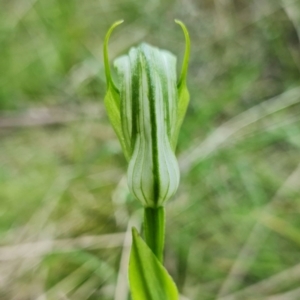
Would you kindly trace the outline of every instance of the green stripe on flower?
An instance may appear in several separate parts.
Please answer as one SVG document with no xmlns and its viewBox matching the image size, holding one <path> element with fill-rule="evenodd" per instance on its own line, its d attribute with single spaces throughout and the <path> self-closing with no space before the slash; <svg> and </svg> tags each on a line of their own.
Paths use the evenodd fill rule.
<svg viewBox="0 0 300 300">
<path fill-rule="evenodd" d="M 105 72 L 109 75 L 107 80 L 109 84 L 105 103 L 110 119 L 112 118 L 111 107 L 111 102 L 116 102 L 114 109 L 119 103 L 119 111 L 117 128 L 114 127 L 121 142 L 125 155 L 129 159 L 128 176 L 128 184 L 133 195 L 147 207 L 159 207 L 175 193 L 179 184 L 179 171 L 177 162 L 174 152 L 176 146 L 179 127 L 178 121 L 182 121 L 182 104 L 185 104 L 184 114 L 188 103 L 188 97 L 182 99 L 180 90 L 185 86 L 185 78 L 181 78 L 178 85 L 176 75 L 176 57 L 170 52 L 153 47 L 147 44 L 142 44 L 136 48 L 130 49 L 129 54 L 117 58 L 114 64 L 117 69 L 120 80 L 120 90 L 116 89 L 110 77 L 110 70 Z M 119 99 L 112 99 L 110 90 L 117 90 L 115 93 Z M 104 49 L 107 53 L 107 37 Z M 107 55 L 105 65 L 109 69 Z"/>
</svg>

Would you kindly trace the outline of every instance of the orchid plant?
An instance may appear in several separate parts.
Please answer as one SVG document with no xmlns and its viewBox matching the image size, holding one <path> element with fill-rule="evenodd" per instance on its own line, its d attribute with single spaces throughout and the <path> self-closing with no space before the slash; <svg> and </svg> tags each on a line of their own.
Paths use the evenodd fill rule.
<svg viewBox="0 0 300 300">
<path fill-rule="evenodd" d="M 113 30 L 124 21 L 119 21 L 113 24 L 106 34 L 103 48 L 105 72 L 107 84 L 107 92 L 104 100 L 107 114 L 119 140 L 128 165 L 127 176 L 129 189 L 134 197 L 141 202 L 144 208 L 144 241 L 134 227 L 132 232 L 133 238 L 129 267 L 129 279 L 132 296 L 134 300 L 178 300 L 178 292 L 175 284 L 163 265 L 163 256 L 165 233 L 165 212 L 164 205 L 175 193 L 179 185 L 180 175 L 179 169 L 175 154 L 179 131 L 185 115 L 189 100 L 189 95 L 186 83 L 190 49 L 190 41 L 188 32 L 184 24 L 178 20 L 174 21 L 182 27 L 186 42 L 184 59 L 179 80 L 177 80 L 176 69 L 176 57 L 168 51 L 156 48 L 145 43 L 130 49 L 128 54 L 119 57 L 113 62 L 119 76 L 120 87 L 116 86 L 112 79 L 108 55 L 108 41 Z"/>
</svg>

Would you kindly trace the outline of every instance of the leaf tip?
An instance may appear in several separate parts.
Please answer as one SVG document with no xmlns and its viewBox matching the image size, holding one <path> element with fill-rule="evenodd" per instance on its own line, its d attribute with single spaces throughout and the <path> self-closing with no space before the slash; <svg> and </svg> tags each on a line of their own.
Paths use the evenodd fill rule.
<svg viewBox="0 0 300 300">
<path fill-rule="evenodd" d="M 190 53 L 190 40 L 189 33 L 187 29 L 187 28 L 183 22 L 177 19 L 173 20 L 182 28 L 185 38 L 186 45 L 185 48 L 185 52 L 182 67 L 180 78 L 178 82 L 178 86 L 180 86 L 185 80 L 186 79 L 188 66 Z"/>
<path fill-rule="evenodd" d="M 114 88 L 116 91 L 117 89 L 112 79 L 110 70 L 108 54 L 108 44 L 110 36 L 114 29 L 118 26 L 124 22 L 124 20 L 119 20 L 115 22 L 114 22 L 107 32 L 104 40 L 103 49 L 104 63 L 107 85 L 108 87 L 110 83 Z"/>
<path fill-rule="evenodd" d="M 117 21 L 111 26 L 115 27 L 123 23 L 124 21 L 124 19 L 121 19 Z"/>
</svg>

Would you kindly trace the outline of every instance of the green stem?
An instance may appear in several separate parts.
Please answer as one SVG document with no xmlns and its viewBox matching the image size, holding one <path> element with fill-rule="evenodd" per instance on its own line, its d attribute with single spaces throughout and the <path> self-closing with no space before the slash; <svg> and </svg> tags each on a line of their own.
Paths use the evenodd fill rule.
<svg viewBox="0 0 300 300">
<path fill-rule="evenodd" d="M 146 243 L 156 256 L 161 263 L 163 262 L 164 238 L 165 240 L 165 212 L 164 207 L 152 208 L 144 208 L 144 234 Z"/>
</svg>

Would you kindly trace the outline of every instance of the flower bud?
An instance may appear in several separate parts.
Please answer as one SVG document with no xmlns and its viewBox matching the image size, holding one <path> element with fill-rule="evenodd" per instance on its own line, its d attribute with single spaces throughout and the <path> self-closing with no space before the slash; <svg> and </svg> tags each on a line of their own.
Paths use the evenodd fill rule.
<svg viewBox="0 0 300 300">
<path fill-rule="evenodd" d="M 106 74 L 108 85 L 108 89 L 105 101 L 108 114 L 121 143 L 125 155 L 129 163 L 127 175 L 129 187 L 133 195 L 147 207 L 159 207 L 175 193 L 178 187 L 180 174 L 176 158 L 174 154 L 179 130 L 185 113 L 189 98 L 186 86 L 186 75 L 189 51 L 189 43 L 188 34 L 185 27 L 181 22 L 177 21 L 183 28 L 187 42 L 186 51 L 180 80 L 177 84 L 176 67 L 176 57 L 167 51 L 156 48 L 144 43 L 137 47 L 130 49 L 129 54 L 117 58 L 114 63 L 120 79 L 120 89 L 116 88 L 110 76 L 107 51 L 107 43 L 110 34 L 115 25 L 110 29 L 105 40 L 104 51 Z"/>
</svg>

